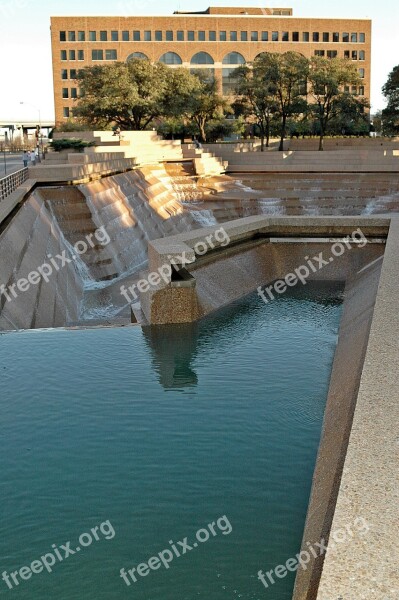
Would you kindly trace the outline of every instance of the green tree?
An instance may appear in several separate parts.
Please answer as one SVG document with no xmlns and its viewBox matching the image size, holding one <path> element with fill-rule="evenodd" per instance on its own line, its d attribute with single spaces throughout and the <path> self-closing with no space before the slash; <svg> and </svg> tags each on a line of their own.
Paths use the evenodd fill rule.
<svg viewBox="0 0 399 600">
<path fill-rule="evenodd" d="M 118 62 L 106 65 L 87 67 L 79 71 L 77 77 L 80 88 L 80 94 L 74 114 L 94 126 L 116 124 L 123 129 L 143 130 L 147 128 L 155 118 L 159 117 L 164 109 L 163 100 L 165 91 L 171 71 L 167 66 L 160 63 L 153 64 L 146 60 L 137 59 L 124 63 Z"/>
<path fill-rule="evenodd" d="M 367 100 L 352 94 L 346 93 L 337 101 L 335 116 L 329 123 L 329 131 L 338 135 L 369 135 L 370 129 L 370 123 L 369 110 L 370 106 Z"/>
<path fill-rule="evenodd" d="M 373 131 L 377 134 L 381 135 L 382 131 L 382 112 L 383 111 L 379 110 L 374 114 L 372 115 Z"/>
<path fill-rule="evenodd" d="M 309 71 L 309 60 L 299 53 L 293 52 L 288 52 L 283 54 L 273 53 L 271 56 L 272 65 L 270 71 L 270 82 L 275 94 L 277 105 L 277 112 L 281 121 L 279 150 L 283 151 L 287 130 L 287 120 L 306 112 L 307 108 L 307 103 L 306 98 L 307 94 L 306 83 Z"/>
<path fill-rule="evenodd" d="M 264 151 L 266 139 L 266 147 L 269 147 L 270 131 L 270 126 L 273 115 L 278 109 L 276 93 L 276 87 L 273 81 L 273 77 L 275 70 L 275 62 L 272 54 L 266 53 L 262 53 L 255 60 L 252 66 L 244 65 L 237 68 L 234 73 L 234 77 L 237 82 L 236 92 L 238 96 L 237 101 L 233 105 L 237 113 L 247 117 L 253 117 L 259 129 L 261 141 L 261 151 Z"/>
<path fill-rule="evenodd" d="M 308 75 L 309 91 L 313 101 L 309 106 L 309 110 L 317 120 L 319 124 L 318 128 L 320 133 L 319 142 L 319 151 L 324 150 L 324 138 L 327 132 L 330 121 L 338 118 L 340 112 L 352 112 L 356 105 L 359 109 L 361 104 L 354 103 L 352 95 L 344 91 L 346 86 L 359 85 L 361 81 L 355 65 L 351 62 L 345 59 L 333 58 L 313 57 L 310 63 L 310 67 Z"/>
<path fill-rule="evenodd" d="M 200 73 L 193 76 L 196 77 L 199 83 L 198 87 L 192 90 L 184 105 L 184 113 L 186 118 L 194 122 L 197 127 L 201 141 L 206 142 L 207 138 L 206 127 L 210 121 L 221 118 L 227 113 L 231 113 L 232 109 L 230 108 L 226 99 L 219 95 L 217 88 L 217 83 L 215 80 L 209 81 L 208 77 Z"/>
<path fill-rule="evenodd" d="M 387 101 L 387 107 L 382 112 L 382 127 L 383 135 L 390 136 L 395 136 L 399 134 L 399 64 L 391 72 L 386 83 L 382 89 L 384 95 Z"/>
</svg>

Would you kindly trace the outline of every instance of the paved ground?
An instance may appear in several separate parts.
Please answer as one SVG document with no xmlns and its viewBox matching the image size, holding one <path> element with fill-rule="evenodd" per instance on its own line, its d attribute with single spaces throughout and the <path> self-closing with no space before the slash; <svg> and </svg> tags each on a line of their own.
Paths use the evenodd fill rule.
<svg viewBox="0 0 399 600">
<path fill-rule="evenodd" d="M 23 168 L 22 153 L 16 153 L 10 154 L 6 153 L 6 171 L 5 169 L 4 154 L 0 152 L 0 178 L 5 176 L 5 174 L 10 174 L 22 168 Z"/>
</svg>

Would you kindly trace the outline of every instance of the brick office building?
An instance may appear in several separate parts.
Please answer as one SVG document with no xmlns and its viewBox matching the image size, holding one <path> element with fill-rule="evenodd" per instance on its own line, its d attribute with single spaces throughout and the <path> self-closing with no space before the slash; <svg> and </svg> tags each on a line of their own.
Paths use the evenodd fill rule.
<svg viewBox="0 0 399 600">
<path fill-rule="evenodd" d="M 239 64 L 252 61 L 260 52 L 276 52 L 297 51 L 308 57 L 316 55 L 345 58 L 356 62 L 362 82 L 362 86 L 349 90 L 370 99 L 371 55 L 371 20 L 360 19 L 295 18 L 291 9 L 228 8 L 212 7 L 203 12 L 183 13 L 179 12 L 169 16 L 101 17 L 52 17 L 51 31 L 56 122 L 61 122 L 71 116 L 75 99 L 78 93 L 75 80 L 76 71 L 84 66 L 100 64 L 106 64 L 111 61 L 125 61 L 136 56 L 162 62 L 172 67 L 181 66 L 193 69 L 209 69 L 222 83 L 223 94 L 229 94 L 234 84 L 229 76 Z"/>
</svg>

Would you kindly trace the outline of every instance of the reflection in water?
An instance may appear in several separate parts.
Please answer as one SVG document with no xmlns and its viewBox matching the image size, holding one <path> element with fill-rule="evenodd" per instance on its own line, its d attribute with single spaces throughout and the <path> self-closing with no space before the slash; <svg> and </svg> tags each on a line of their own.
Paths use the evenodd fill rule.
<svg viewBox="0 0 399 600">
<path fill-rule="evenodd" d="M 143 327 L 142 331 L 145 339 L 151 351 L 154 368 L 158 374 L 161 385 L 166 389 L 175 389 L 196 386 L 198 382 L 197 376 L 192 367 L 192 362 L 196 353 L 198 338 L 198 323 L 169 326 L 161 326 Z"/>
<path fill-rule="evenodd" d="M 195 368 L 195 361 L 198 354 L 218 348 L 218 353 L 228 352 L 232 347 L 240 347 L 241 341 L 249 339 L 254 332 L 260 330 L 266 319 L 269 323 L 282 321 L 282 326 L 288 321 L 300 322 L 301 316 L 295 312 L 295 303 L 302 301 L 329 307 L 341 304 L 343 299 L 344 282 L 326 282 L 314 281 L 303 287 L 293 288 L 270 304 L 266 305 L 256 293 L 237 301 L 196 323 L 174 325 L 152 326 L 143 327 L 143 336 L 151 352 L 153 368 L 158 373 L 159 381 L 163 388 L 177 390 L 195 386 L 199 383 Z M 280 311 L 277 305 L 283 302 L 291 304 L 293 310 L 287 315 L 286 311 Z"/>
</svg>

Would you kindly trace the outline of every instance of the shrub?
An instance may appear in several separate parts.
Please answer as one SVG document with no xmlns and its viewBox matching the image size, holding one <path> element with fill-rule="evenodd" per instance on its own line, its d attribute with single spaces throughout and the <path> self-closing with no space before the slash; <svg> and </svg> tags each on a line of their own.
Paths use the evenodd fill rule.
<svg viewBox="0 0 399 600">
<path fill-rule="evenodd" d="M 63 139 L 51 140 L 51 146 L 57 153 L 63 150 L 72 149 L 79 150 L 77 151 L 81 152 L 87 147 L 91 147 L 95 145 L 95 142 L 90 142 L 84 141 L 80 139 L 74 138 L 61 138 Z"/>
</svg>

